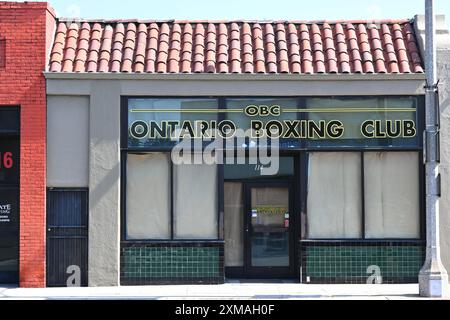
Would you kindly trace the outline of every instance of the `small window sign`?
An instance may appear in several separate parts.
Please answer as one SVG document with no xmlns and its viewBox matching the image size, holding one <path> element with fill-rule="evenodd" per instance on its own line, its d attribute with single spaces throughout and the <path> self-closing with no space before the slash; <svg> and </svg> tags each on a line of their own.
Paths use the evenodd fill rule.
<svg viewBox="0 0 450 320">
<path fill-rule="evenodd" d="M 11 221 L 12 204 L 10 203 L 0 203 L 0 224 L 10 223 Z"/>
</svg>

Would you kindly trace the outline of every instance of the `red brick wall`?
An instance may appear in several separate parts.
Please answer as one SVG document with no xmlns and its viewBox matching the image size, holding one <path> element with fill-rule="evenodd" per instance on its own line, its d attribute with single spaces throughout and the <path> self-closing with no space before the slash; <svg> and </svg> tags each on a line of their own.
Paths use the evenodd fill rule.
<svg viewBox="0 0 450 320">
<path fill-rule="evenodd" d="M 47 54 L 51 41 L 55 24 L 54 13 L 47 3 L 30 2 L 26 3 L 0 2 L 0 39 L 6 39 L 6 64 L 4 68 L 0 68 L 0 106 L 20 106 L 21 113 L 20 212 L 20 287 L 45 287 L 45 246 L 46 224 L 45 219 L 46 189 L 46 101 L 45 80 L 43 74 L 46 64 Z"/>
</svg>

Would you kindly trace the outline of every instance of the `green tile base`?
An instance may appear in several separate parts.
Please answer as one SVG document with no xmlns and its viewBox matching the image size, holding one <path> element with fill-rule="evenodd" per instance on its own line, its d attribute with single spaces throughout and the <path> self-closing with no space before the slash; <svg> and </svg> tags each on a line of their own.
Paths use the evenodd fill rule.
<svg viewBox="0 0 450 320">
<path fill-rule="evenodd" d="M 314 241 L 301 241 L 302 283 L 367 283 L 368 279 L 374 272 L 367 269 L 371 266 L 378 266 L 383 283 L 414 283 L 418 281 L 418 275 L 424 261 L 425 253 L 425 246 L 423 242 L 419 241 L 415 242 L 409 241 L 403 242 L 399 241 L 387 242 L 370 242 L 358 241 L 350 242 L 344 241 L 340 242 Z"/>
<path fill-rule="evenodd" d="M 121 285 L 136 285 L 170 283 L 174 284 L 181 283 L 203 283 L 207 284 L 220 283 L 224 283 L 223 252 L 223 243 L 217 243 L 156 243 L 122 244 L 121 253 Z"/>
</svg>

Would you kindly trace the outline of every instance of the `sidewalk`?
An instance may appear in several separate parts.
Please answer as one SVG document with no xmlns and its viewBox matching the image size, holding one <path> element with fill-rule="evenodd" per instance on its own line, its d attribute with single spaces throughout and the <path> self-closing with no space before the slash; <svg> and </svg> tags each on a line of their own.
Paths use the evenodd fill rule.
<svg viewBox="0 0 450 320">
<path fill-rule="evenodd" d="M 55 299 L 59 300 L 76 299 L 86 300 L 99 299 L 132 299 L 155 300 L 185 300 L 208 299 L 216 300 L 267 299 L 318 299 L 359 300 L 363 299 L 380 300 L 425 299 L 418 296 L 418 284 L 385 285 L 312 285 L 293 283 L 227 283 L 222 285 L 179 285 L 122 287 L 61 288 L 28 289 L 9 287 L 0 287 L 0 299 Z"/>
</svg>

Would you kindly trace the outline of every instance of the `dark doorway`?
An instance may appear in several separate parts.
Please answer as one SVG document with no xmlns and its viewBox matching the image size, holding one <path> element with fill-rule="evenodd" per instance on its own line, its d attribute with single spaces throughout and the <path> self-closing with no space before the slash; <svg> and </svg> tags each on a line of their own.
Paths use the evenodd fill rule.
<svg viewBox="0 0 450 320">
<path fill-rule="evenodd" d="M 224 209 L 225 273 L 227 278 L 234 279 L 298 279 L 298 262 L 296 241 L 300 231 L 300 218 L 295 216 L 295 212 L 299 212 L 295 202 L 297 176 L 299 171 L 299 157 L 286 155 L 280 157 L 278 174 L 272 175 L 260 175 L 258 166 L 233 164 L 224 166 Z"/>
<path fill-rule="evenodd" d="M 0 110 L 0 284 L 18 284 L 19 280 L 19 224 L 20 212 L 19 208 L 20 180 L 20 117 L 19 108 L 9 107 L 2 107 Z"/>
<path fill-rule="evenodd" d="M 47 286 L 52 287 L 79 286 L 88 286 L 88 281 L 87 273 L 88 267 L 88 190 L 82 189 L 52 189 L 47 192 Z"/>
</svg>

